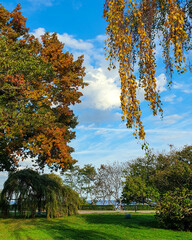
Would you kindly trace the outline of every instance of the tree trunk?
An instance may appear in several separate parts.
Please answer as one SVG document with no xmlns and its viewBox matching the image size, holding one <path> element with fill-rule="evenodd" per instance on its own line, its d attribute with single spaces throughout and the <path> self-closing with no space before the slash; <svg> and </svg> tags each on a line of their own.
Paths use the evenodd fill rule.
<svg viewBox="0 0 192 240">
<path fill-rule="evenodd" d="M 16 218 L 16 214 L 17 206 L 15 202 L 14 214 Z"/>
<path fill-rule="evenodd" d="M 122 210 L 121 203 L 121 199 L 119 197 L 120 209 L 121 210 Z"/>
</svg>

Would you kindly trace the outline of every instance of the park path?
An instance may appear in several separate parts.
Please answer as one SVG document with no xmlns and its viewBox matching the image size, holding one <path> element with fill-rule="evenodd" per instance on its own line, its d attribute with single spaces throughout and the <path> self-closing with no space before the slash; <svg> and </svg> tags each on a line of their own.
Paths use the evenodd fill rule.
<svg viewBox="0 0 192 240">
<path fill-rule="evenodd" d="M 119 211 L 115 211 L 109 210 L 111 211 L 103 210 L 98 211 L 96 210 L 79 210 L 78 213 L 80 214 L 84 214 L 99 213 L 132 213 L 136 211 L 131 210 L 133 211 L 122 211 L 124 210 Z M 145 210 L 139 211 L 139 210 L 136 212 L 141 213 L 154 213 L 157 211 L 151 210 Z"/>
</svg>

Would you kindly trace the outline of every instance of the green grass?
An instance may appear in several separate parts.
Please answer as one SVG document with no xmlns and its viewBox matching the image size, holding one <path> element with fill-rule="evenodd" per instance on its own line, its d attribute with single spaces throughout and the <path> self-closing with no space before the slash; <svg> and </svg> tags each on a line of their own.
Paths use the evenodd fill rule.
<svg viewBox="0 0 192 240">
<path fill-rule="evenodd" d="M 123 239 L 128 240 L 149 240 L 147 239 L 156 240 L 179 240 L 177 239 L 186 240 L 192 240 L 192 233 L 188 232 L 181 232 L 163 229 L 159 228 L 153 214 L 133 213 L 131 219 L 125 219 L 124 214 L 116 213 L 100 213 L 96 214 L 88 214 L 68 217 L 48 220 L 44 218 L 32 219 L 0 219 L 0 239 L 5 240 L 9 239 L 14 240 L 26 240 L 24 239 L 32 240 L 32 239 L 36 240 L 43 239 L 41 240 L 70 239 L 77 239 L 108 240 L 119 240 Z"/>
</svg>

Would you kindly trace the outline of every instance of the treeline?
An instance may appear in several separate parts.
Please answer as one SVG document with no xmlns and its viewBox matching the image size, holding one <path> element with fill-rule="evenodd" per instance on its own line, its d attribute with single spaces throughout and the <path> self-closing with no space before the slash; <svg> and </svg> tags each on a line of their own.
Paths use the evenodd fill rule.
<svg viewBox="0 0 192 240">
<path fill-rule="evenodd" d="M 67 184 L 77 192 L 78 192 L 81 198 L 85 201 L 90 200 L 93 205 L 100 201 L 101 201 L 104 206 L 107 202 L 108 205 L 113 205 L 115 200 L 115 207 L 121 200 L 122 189 L 123 173 L 123 164 L 118 162 L 114 162 L 111 164 L 103 164 L 97 169 L 90 164 L 85 165 L 81 169 L 78 165 L 65 172 L 63 177 L 65 184 Z"/>
<path fill-rule="evenodd" d="M 115 162 L 111 164 L 102 164 L 97 170 L 91 165 L 86 165 L 82 168 L 77 166 L 72 169 L 64 173 L 64 182 L 68 184 L 79 193 L 81 197 L 91 200 L 92 204 L 101 201 L 105 204 L 106 199 L 108 204 L 112 204 L 113 199 L 115 202 L 115 207 L 117 207 L 117 203 L 121 206 L 132 204 L 141 204 L 153 207 L 157 211 L 156 216 L 159 221 L 164 227 L 169 228 L 185 230 L 192 230 L 192 146 L 186 146 L 181 150 L 177 150 L 172 147 L 169 153 L 165 154 L 161 153 L 157 154 L 150 150 L 147 153 L 144 158 L 138 158 L 131 162 L 121 163 Z"/>
<path fill-rule="evenodd" d="M 163 227 L 184 230 L 192 230 L 192 146 L 185 146 L 181 151 L 172 149 L 168 154 L 155 154 L 151 151 L 148 152 L 147 156 L 143 158 L 139 158 L 128 164 L 127 172 L 122 194 L 122 202 L 129 203 L 133 201 L 149 204 L 153 204 L 157 212 L 156 216 Z"/>
<path fill-rule="evenodd" d="M 87 200 L 91 200 L 90 206 L 96 206 L 99 200 L 103 205 L 108 204 L 108 209 L 111 210 L 118 207 L 125 209 L 131 206 L 133 210 L 134 204 L 143 209 L 147 209 L 153 207 L 156 211 L 156 217 L 163 227 L 184 230 L 192 230 L 192 146 L 186 146 L 181 150 L 175 150 L 173 147 L 168 154 L 162 153 L 157 154 L 150 150 L 147 153 L 144 158 L 138 158 L 133 161 L 123 163 L 115 162 L 111 164 L 103 164 L 97 169 L 90 164 L 85 165 L 81 168 L 75 165 L 71 169 L 64 172 L 62 178 L 54 174 L 40 174 L 30 169 L 26 169 L 10 173 L 8 178 L 1 193 L 1 200 L 0 204 L 2 212 L 5 216 L 11 211 L 17 212 L 21 215 L 34 217 L 38 209 L 39 213 L 44 212 L 47 217 L 55 217 L 77 213 L 78 209 L 84 204 L 88 205 Z M 14 204 L 10 205 L 11 200 L 14 200 Z M 100 209 L 105 208 L 100 205 Z"/>
</svg>

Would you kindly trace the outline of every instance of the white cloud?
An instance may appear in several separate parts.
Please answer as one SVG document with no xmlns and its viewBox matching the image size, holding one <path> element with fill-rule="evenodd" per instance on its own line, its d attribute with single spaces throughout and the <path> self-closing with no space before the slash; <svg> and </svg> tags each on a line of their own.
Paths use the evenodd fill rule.
<svg viewBox="0 0 192 240">
<path fill-rule="evenodd" d="M 190 84 L 182 84 L 175 82 L 173 86 L 174 89 L 178 89 L 185 93 L 189 94 L 192 93 L 192 88 L 191 90 L 192 85 Z"/>
<path fill-rule="evenodd" d="M 105 110 L 112 109 L 120 107 L 120 85 L 118 73 L 118 69 L 110 71 L 107 71 L 108 63 L 105 59 L 104 52 L 104 43 L 105 35 L 99 35 L 94 39 L 85 41 L 80 39 L 75 39 L 75 37 L 66 33 L 58 34 L 59 40 L 63 42 L 66 48 L 70 50 L 74 54 L 74 58 L 82 54 L 84 54 L 85 59 L 84 64 L 87 74 L 84 80 L 90 84 L 83 91 L 84 97 L 81 107 L 91 108 L 101 110 Z M 166 90 L 165 86 L 167 82 L 165 74 L 160 74 L 157 78 L 157 89 L 161 92 Z M 33 33 L 36 37 L 40 37 L 45 32 L 45 28 L 37 28 Z M 142 102 L 144 99 L 144 89 L 139 89 L 137 93 L 138 95 L 138 99 Z M 97 47 L 96 45 L 101 45 Z M 97 42 L 97 44 L 93 44 Z"/>
<path fill-rule="evenodd" d="M 163 122 L 166 124 L 170 124 L 168 125 L 176 123 L 177 121 L 182 119 L 184 116 L 176 114 L 172 114 L 174 115 L 165 116 L 163 119 Z"/>
<path fill-rule="evenodd" d="M 40 38 L 41 36 L 41 35 L 45 34 L 45 29 L 43 28 L 40 28 L 36 29 L 32 32 L 30 33 L 33 34 L 36 38 Z"/>
<path fill-rule="evenodd" d="M 176 89 L 182 89 L 183 88 L 183 84 L 181 84 L 176 82 L 173 84 L 173 88 Z"/>
<path fill-rule="evenodd" d="M 100 67 L 101 68 L 90 69 L 85 79 L 89 84 L 90 85 L 84 89 L 86 90 L 83 91 L 85 98 L 82 104 L 88 107 L 94 108 L 102 110 L 110 109 L 115 108 L 119 108 L 120 106 L 120 92 L 121 92 L 118 79 L 119 77 L 117 72 L 114 72 L 114 76 L 108 76 L 108 72 L 107 74 L 104 69 L 107 66 L 104 66 L 104 68 Z M 166 78 L 164 74 L 162 74 L 157 77 L 157 89 L 161 92 L 166 91 L 166 90 L 165 86 L 167 82 Z M 137 92 L 137 96 L 141 103 L 144 99 L 144 91 L 141 87 Z"/>
<path fill-rule="evenodd" d="M 8 173 L 6 172 L 0 172 L 0 190 L 3 189 L 4 182 L 6 181 L 8 177 Z"/>
<path fill-rule="evenodd" d="M 179 120 L 183 119 L 188 115 L 186 112 L 185 114 L 177 115 L 179 114 L 174 114 L 166 116 L 165 115 L 162 119 L 160 116 L 151 116 L 147 119 L 150 121 L 153 121 L 156 125 L 157 126 L 166 127 L 166 125 L 171 125 L 175 124 L 179 122 Z M 166 129 L 165 131 L 170 131 Z M 148 131 L 152 131 L 154 130 L 150 130 Z"/>
<path fill-rule="evenodd" d="M 87 126 L 81 125 L 82 126 L 78 126 L 77 129 L 85 130 L 90 131 L 97 131 L 97 133 L 100 132 L 118 132 L 116 133 L 122 132 L 120 133 L 125 132 L 131 132 L 134 130 L 129 129 L 124 126 L 124 128 L 118 128 L 102 127 L 95 127 L 91 125 Z"/>
<path fill-rule="evenodd" d="M 58 39 L 66 45 L 64 46 L 71 48 L 75 50 L 86 50 L 86 51 L 91 49 L 93 48 L 93 44 L 88 41 L 84 41 L 80 39 L 75 39 L 73 35 L 70 35 L 66 33 L 62 34 L 58 34 Z"/>
<path fill-rule="evenodd" d="M 79 160 L 79 164 L 83 165 L 84 164 L 90 163 L 90 158 L 92 164 L 98 166 L 103 163 L 118 160 L 124 162 L 136 158 L 136 157 L 144 155 L 144 152 L 142 152 L 140 144 L 132 137 L 132 130 L 125 127 L 98 127 L 90 126 L 86 127 L 81 125 L 78 129 L 79 134 L 83 136 L 84 139 L 77 139 L 73 141 L 76 151 L 77 152 L 73 153 L 74 157 Z M 180 147 L 191 142 L 192 134 L 191 125 L 186 128 L 186 123 L 185 127 L 181 127 L 181 122 L 185 121 L 186 115 L 180 116 L 176 114 L 172 114 L 164 118 L 165 121 L 170 124 L 168 126 L 163 124 L 164 121 L 159 121 L 158 125 L 154 126 L 153 127 L 151 123 L 149 127 L 145 129 L 147 134 L 147 142 L 149 142 L 149 147 L 154 149 L 155 151 L 159 150 L 160 151 L 169 149 L 169 144 L 173 144 L 177 147 Z M 177 123 L 177 125 L 170 126 L 173 122 Z"/>
<path fill-rule="evenodd" d="M 85 97 L 86 97 L 83 104 L 87 107 L 95 108 L 97 109 L 104 110 L 109 109 L 116 108 L 120 107 L 120 89 L 115 81 L 116 78 L 110 78 L 106 76 L 102 68 L 98 67 L 100 68 L 93 69 L 87 74 L 85 81 L 89 83 L 89 86 L 85 88 L 83 92 Z"/>
<path fill-rule="evenodd" d="M 163 98 L 164 103 L 165 102 L 168 102 L 172 104 L 176 103 L 184 101 L 183 100 L 183 98 L 181 97 L 175 98 L 178 97 L 174 94 L 170 94 L 172 95 L 168 95 Z"/>
<path fill-rule="evenodd" d="M 102 42 L 103 44 L 106 38 L 106 35 L 98 35 L 97 37 L 96 35 L 95 41 Z"/>
<path fill-rule="evenodd" d="M 192 89 L 184 89 L 183 92 L 188 94 L 192 93 Z"/>
<path fill-rule="evenodd" d="M 64 34 L 57 34 L 59 40 L 65 44 L 65 47 L 70 48 L 74 50 L 85 50 L 87 51 L 93 48 L 93 44 L 88 41 L 84 41 L 80 39 L 75 39 L 73 35 L 70 35 L 66 33 L 62 33 Z M 45 34 L 46 30 L 43 28 L 37 28 L 39 29 L 35 29 L 32 33 L 36 38 L 40 38 L 41 36 L 41 35 Z M 52 34 L 51 32 L 50 34 Z"/>
<path fill-rule="evenodd" d="M 161 74 L 156 78 L 157 82 L 157 90 L 159 90 L 159 92 L 167 91 L 166 90 L 167 79 L 164 73 Z"/>
<path fill-rule="evenodd" d="M 169 102 L 172 103 L 175 99 L 176 95 L 174 94 L 170 94 L 172 95 L 169 95 L 163 98 L 163 99 L 165 102 Z"/>
</svg>

